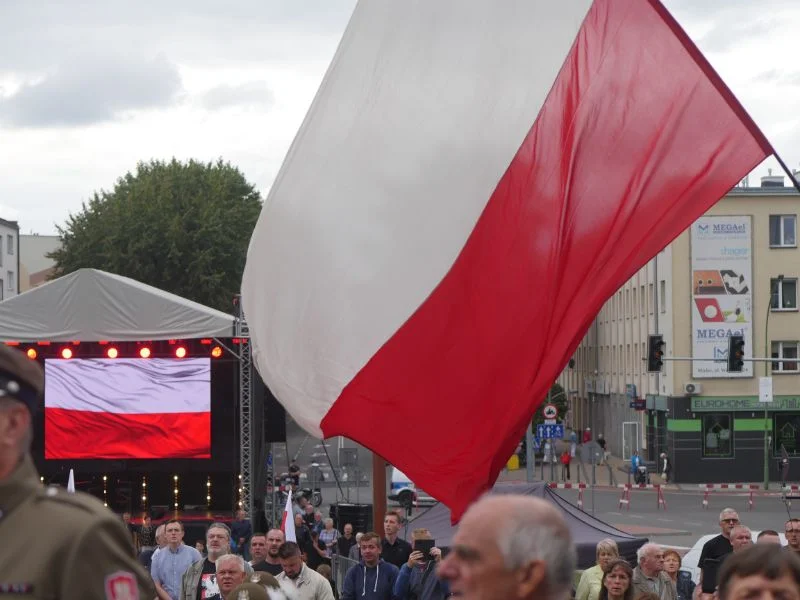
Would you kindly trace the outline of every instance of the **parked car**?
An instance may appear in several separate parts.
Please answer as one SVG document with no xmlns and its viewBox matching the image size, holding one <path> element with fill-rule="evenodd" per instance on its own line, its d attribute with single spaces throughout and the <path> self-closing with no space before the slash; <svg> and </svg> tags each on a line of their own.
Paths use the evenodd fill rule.
<svg viewBox="0 0 800 600">
<path fill-rule="evenodd" d="M 388 497 L 391 501 L 396 502 L 408 510 L 413 507 L 415 502 L 419 505 L 428 505 L 435 504 L 437 501 L 415 486 L 406 475 L 396 468 L 392 466 L 391 485 L 391 489 Z"/>
<path fill-rule="evenodd" d="M 693 582 L 699 584 L 700 570 L 698 564 L 702 549 L 706 542 L 713 538 L 719 534 L 708 534 L 701 537 L 682 558 L 681 570 L 691 573 Z M 784 533 L 779 533 L 780 540 L 782 545 L 788 545 Z M 752 531 L 752 539 L 755 544 L 758 535 L 761 531 Z"/>
</svg>

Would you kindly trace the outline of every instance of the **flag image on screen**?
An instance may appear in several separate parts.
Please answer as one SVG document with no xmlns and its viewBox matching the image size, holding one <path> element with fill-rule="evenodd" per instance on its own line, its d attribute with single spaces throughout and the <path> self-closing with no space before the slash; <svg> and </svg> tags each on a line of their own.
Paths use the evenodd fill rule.
<svg viewBox="0 0 800 600">
<path fill-rule="evenodd" d="M 211 393 L 211 368 L 209 358 L 180 359 L 135 359 L 107 359 L 45 360 L 45 459 L 150 459 L 171 458 L 210 459 Z"/>
</svg>

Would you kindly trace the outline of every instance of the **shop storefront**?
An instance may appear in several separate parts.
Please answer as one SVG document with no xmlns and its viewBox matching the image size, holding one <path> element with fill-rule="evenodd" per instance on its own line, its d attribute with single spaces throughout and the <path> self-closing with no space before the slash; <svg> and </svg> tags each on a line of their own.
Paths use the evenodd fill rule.
<svg viewBox="0 0 800 600">
<path fill-rule="evenodd" d="M 666 442 L 674 470 L 674 480 L 678 483 L 762 482 L 764 475 L 764 437 L 766 432 L 768 443 L 768 463 L 770 482 L 780 481 L 778 461 L 784 447 L 790 458 L 789 481 L 800 481 L 800 396 L 776 396 L 772 403 L 760 403 L 757 396 L 713 397 L 694 396 L 669 398 L 669 412 L 666 424 Z"/>
</svg>

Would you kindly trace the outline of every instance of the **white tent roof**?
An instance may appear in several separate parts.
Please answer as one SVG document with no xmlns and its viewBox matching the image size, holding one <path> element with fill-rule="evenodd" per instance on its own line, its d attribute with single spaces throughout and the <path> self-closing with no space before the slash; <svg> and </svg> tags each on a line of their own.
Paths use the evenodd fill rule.
<svg viewBox="0 0 800 600">
<path fill-rule="evenodd" d="M 233 316 L 128 278 L 94 269 L 81 269 L 72 273 L 4 301 L 0 303 L 0 341 L 32 342 L 37 341 L 130 341 L 224 337 L 233 337 L 235 320 Z"/>
</svg>

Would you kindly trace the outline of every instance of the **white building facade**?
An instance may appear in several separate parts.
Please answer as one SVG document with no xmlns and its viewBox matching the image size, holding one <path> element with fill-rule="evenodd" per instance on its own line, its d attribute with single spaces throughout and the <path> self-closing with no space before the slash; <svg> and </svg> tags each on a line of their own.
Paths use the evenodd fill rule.
<svg viewBox="0 0 800 600">
<path fill-rule="evenodd" d="M 17 295 L 20 291 L 20 264 L 19 241 L 19 226 L 17 222 L 0 219 L 0 301 Z"/>
</svg>

